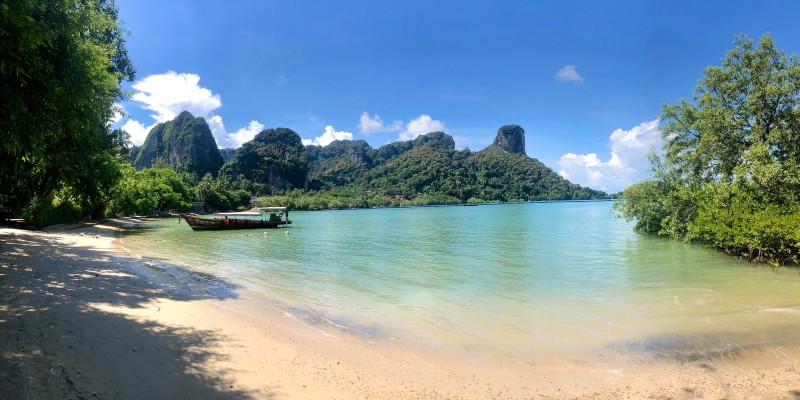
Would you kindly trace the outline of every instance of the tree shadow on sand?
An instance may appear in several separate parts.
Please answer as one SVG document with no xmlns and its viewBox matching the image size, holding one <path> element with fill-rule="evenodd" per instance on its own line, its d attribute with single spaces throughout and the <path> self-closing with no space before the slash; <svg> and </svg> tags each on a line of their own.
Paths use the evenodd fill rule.
<svg viewBox="0 0 800 400">
<path fill-rule="evenodd" d="M 0 391 L 4 398 L 50 398 L 73 399 L 116 398 L 222 399 L 277 398 L 276 388 L 264 386 L 255 391 L 233 387 L 233 378 L 239 371 L 205 368 L 208 362 L 227 361 L 227 356 L 214 350 L 227 339 L 218 332 L 187 327 L 179 328 L 152 321 L 134 320 L 121 314 L 102 310 L 98 305 L 120 306 L 134 309 L 153 306 L 155 300 L 189 301 L 236 298 L 235 286 L 216 277 L 200 274 L 190 274 L 187 279 L 176 279 L 153 282 L 153 276 L 131 275 L 132 270 L 119 263 L 131 262 L 100 251 L 90 251 L 73 246 L 54 246 L 54 238 L 22 234 L 0 236 Z M 45 265 L 58 265 L 54 269 Z"/>
</svg>

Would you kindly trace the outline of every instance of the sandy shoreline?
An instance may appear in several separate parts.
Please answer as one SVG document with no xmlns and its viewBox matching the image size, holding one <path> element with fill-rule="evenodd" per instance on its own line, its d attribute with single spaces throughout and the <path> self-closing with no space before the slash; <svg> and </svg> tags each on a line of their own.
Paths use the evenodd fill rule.
<svg viewBox="0 0 800 400">
<path fill-rule="evenodd" d="M 424 399 L 605 398 L 800 398 L 800 344 L 786 344 L 740 349 L 729 354 L 711 354 L 684 360 L 645 360 L 639 363 L 590 363 L 566 360 L 560 363 L 524 363 L 517 360 L 480 357 L 452 359 L 395 344 L 375 344 L 365 339 L 318 328 L 276 310 L 268 310 L 240 295 L 239 288 L 224 284 L 211 290 L 138 262 L 120 249 L 115 239 L 121 226 L 137 222 L 123 219 L 92 224 L 64 225 L 42 233 L 0 227 L 0 392 L 3 399 L 229 398 L 278 399 Z"/>
</svg>

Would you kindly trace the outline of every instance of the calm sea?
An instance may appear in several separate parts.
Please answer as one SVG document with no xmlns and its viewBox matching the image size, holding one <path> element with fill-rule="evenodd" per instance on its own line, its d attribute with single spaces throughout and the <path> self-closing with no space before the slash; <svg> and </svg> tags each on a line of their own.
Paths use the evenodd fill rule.
<svg viewBox="0 0 800 400">
<path fill-rule="evenodd" d="M 572 356 L 618 352 L 682 358 L 765 344 L 780 344 L 800 340 L 800 275 L 797 270 L 755 266 L 693 245 L 635 233 L 630 223 L 612 216 L 611 203 L 599 201 L 388 209 L 351 210 L 289 213 L 294 223 L 289 229 L 197 233 L 173 219 L 150 222 L 148 228 L 123 238 L 124 247 L 149 259 L 211 276 L 245 289 L 267 307 L 277 307 L 312 324 L 363 336 L 370 341 L 399 341 L 406 345 L 492 354 L 530 360 L 547 355 Z"/>
</svg>

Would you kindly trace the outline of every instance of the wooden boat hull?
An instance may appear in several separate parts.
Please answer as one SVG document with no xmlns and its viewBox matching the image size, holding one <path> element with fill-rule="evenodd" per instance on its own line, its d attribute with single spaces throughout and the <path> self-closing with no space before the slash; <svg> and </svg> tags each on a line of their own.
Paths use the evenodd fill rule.
<svg viewBox="0 0 800 400">
<path fill-rule="evenodd" d="M 192 230 L 226 230 L 249 229 L 261 229 L 278 228 L 293 223 L 289 220 L 272 221 L 231 218 L 226 219 L 214 218 L 205 218 L 195 214 L 180 214 L 179 223 L 181 218 L 190 226 Z"/>
</svg>

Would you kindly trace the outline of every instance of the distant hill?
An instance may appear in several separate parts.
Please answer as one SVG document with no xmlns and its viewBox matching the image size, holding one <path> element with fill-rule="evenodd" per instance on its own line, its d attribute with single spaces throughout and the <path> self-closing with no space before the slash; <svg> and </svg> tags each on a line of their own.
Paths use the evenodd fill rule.
<svg viewBox="0 0 800 400">
<path fill-rule="evenodd" d="M 373 149 L 365 140 L 335 141 L 324 147 L 315 145 L 303 146 L 300 136 L 289 128 L 266 129 L 238 149 L 218 149 L 206 122 L 184 111 L 173 121 L 157 125 L 150 133 L 142 146 L 131 150 L 137 168 L 143 168 L 161 160 L 176 169 L 194 172 L 201 176 L 207 172 L 221 176 L 230 182 L 238 182 L 255 194 L 277 194 L 296 189 L 320 191 L 343 190 L 356 193 L 365 191 L 410 199 L 422 194 L 443 197 L 459 201 L 561 200 L 606 198 L 607 194 L 571 183 L 537 160 L 525 154 L 525 130 L 517 125 L 506 125 L 499 128 L 493 144 L 480 151 L 456 150 L 453 137 L 443 132 L 432 132 L 408 141 L 399 141 Z M 222 164 L 223 153 L 227 162 Z"/>
<path fill-rule="evenodd" d="M 309 187 L 316 190 L 327 189 L 354 184 L 363 187 L 372 187 L 373 177 L 378 169 L 389 161 L 417 148 L 428 147 L 436 152 L 447 151 L 454 151 L 455 143 L 452 137 L 442 132 L 434 132 L 417 137 L 413 140 L 397 142 L 385 145 L 376 150 L 371 147 L 363 140 L 349 141 L 335 141 L 324 147 L 315 145 L 306 146 L 309 171 Z"/>
<path fill-rule="evenodd" d="M 525 155 L 524 129 L 516 125 L 506 125 L 499 129 L 494 143 L 484 150 L 477 152 L 455 150 L 455 142 L 451 136 L 442 132 L 433 132 L 410 141 L 397 142 L 385 145 L 376 150 L 363 141 L 336 141 L 324 147 L 307 145 L 309 180 L 309 188 L 319 190 L 350 186 L 411 198 L 419 194 L 439 194 L 465 201 L 476 199 L 488 201 L 595 199 L 608 197 L 605 193 L 571 183 L 537 160 Z"/>
<path fill-rule="evenodd" d="M 200 117 L 195 118 L 190 112 L 184 111 L 173 120 L 156 125 L 150 132 L 142 145 L 131 153 L 135 158 L 132 163 L 136 169 L 148 168 L 160 162 L 164 163 L 178 171 L 189 172 L 201 177 L 208 173 L 216 176 L 223 163 L 221 156 L 209 127 L 205 120 Z"/>
<path fill-rule="evenodd" d="M 232 181 L 237 181 L 240 176 L 252 182 L 266 186 L 272 191 L 281 191 L 305 187 L 308 171 L 306 156 L 306 151 L 298 134 L 290 129 L 286 128 L 264 130 L 256 135 L 252 140 L 245 143 L 235 152 L 231 160 L 221 168 L 220 175 L 226 177 Z"/>
<path fill-rule="evenodd" d="M 308 175 L 310 188 L 317 190 L 327 188 L 350 185 L 362 182 L 367 172 L 376 165 L 377 152 L 363 140 L 354 141 L 335 141 L 325 146 L 310 145 L 305 147 L 308 163 Z"/>
<path fill-rule="evenodd" d="M 468 186 L 470 194 L 481 199 L 506 201 L 519 200 L 583 200 L 607 198 L 607 193 L 587 188 L 570 182 L 539 161 L 523 154 L 507 152 L 496 146 L 491 146 L 484 150 L 471 154 L 467 161 L 468 169 L 474 172 L 474 186 Z"/>
</svg>

